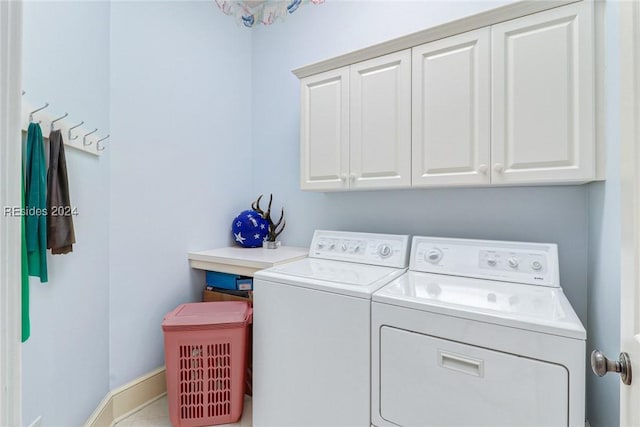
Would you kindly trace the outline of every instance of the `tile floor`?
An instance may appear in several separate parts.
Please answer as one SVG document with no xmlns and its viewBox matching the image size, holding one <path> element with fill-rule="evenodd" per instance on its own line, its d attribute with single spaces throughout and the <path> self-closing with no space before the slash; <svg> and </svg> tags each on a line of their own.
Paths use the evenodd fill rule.
<svg viewBox="0 0 640 427">
<path fill-rule="evenodd" d="M 167 400 L 167 396 L 165 395 L 136 412 L 116 423 L 113 427 L 172 427 L 169 416 Z M 235 427 L 252 427 L 252 404 L 251 397 L 245 395 L 243 414 L 239 422 L 230 424 L 225 424 L 220 426 Z"/>
</svg>

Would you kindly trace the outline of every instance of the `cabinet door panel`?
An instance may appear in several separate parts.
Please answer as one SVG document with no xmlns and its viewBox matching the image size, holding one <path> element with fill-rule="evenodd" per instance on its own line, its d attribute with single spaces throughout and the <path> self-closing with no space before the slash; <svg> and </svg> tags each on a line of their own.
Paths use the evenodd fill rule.
<svg viewBox="0 0 640 427">
<path fill-rule="evenodd" d="M 463 185 L 486 184 L 490 182 L 488 170 L 490 151 L 490 51 L 490 30 L 485 28 L 433 42 L 413 48 L 413 99 L 412 114 L 413 150 L 412 185 L 418 187 L 437 185 Z"/>
<path fill-rule="evenodd" d="M 519 183 L 577 181 L 593 179 L 595 174 L 594 105 L 592 4 L 588 1 L 497 24 L 492 28 L 493 67 L 492 71 L 493 109 L 492 183 Z"/>
<path fill-rule="evenodd" d="M 301 79 L 301 190 L 338 190 L 348 188 L 347 175 L 348 171 L 349 141 L 349 80 L 348 67 Z"/>
<path fill-rule="evenodd" d="M 356 64 L 351 66 L 351 108 L 350 123 L 351 127 L 350 148 L 350 156 L 351 188 L 385 188 L 406 187 L 410 185 L 411 127 L 410 49 Z"/>
</svg>

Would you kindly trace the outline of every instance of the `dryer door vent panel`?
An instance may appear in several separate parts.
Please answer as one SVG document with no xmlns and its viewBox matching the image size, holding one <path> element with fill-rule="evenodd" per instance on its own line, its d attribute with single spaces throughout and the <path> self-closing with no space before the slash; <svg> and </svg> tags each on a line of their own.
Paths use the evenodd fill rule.
<svg viewBox="0 0 640 427">
<path fill-rule="evenodd" d="M 488 426 L 568 426 L 568 372 L 563 366 L 442 339 L 385 326 L 380 329 L 380 404 L 382 418 L 397 425 Z"/>
</svg>

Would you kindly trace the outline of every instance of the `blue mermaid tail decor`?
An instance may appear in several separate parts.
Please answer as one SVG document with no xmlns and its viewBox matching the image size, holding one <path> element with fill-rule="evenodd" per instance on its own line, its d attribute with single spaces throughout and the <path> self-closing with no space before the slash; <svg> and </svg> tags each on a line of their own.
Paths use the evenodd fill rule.
<svg viewBox="0 0 640 427">
<path fill-rule="evenodd" d="M 250 28 L 257 23 L 261 23 L 264 25 L 269 25 L 279 19 L 282 19 L 296 11 L 300 6 L 307 3 L 318 4 L 324 3 L 324 0 L 245 0 L 241 1 L 221 0 L 215 0 L 219 8 L 226 14 L 235 17 L 238 23 Z"/>
</svg>

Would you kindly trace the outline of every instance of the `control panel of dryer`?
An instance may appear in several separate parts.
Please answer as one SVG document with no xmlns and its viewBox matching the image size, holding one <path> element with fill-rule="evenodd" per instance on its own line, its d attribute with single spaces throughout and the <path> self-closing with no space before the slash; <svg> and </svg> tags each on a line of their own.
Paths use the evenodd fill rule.
<svg viewBox="0 0 640 427">
<path fill-rule="evenodd" d="M 408 264 L 409 244 L 409 236 L 403 235 L 395 235 L 338 231 L 316 230 L 312 240 L 308 257 L 352 262 L 400 268 L 406 268 Z"/>
<path fill-rule="evenodd" d="M 559 287 L 559 278 L 557 244 L 548 244 L 496 241 L 426 237 L 415 236 L 412 243 L 410 269 L 417 271 L 512 282 L 516 283 L 531 284 L 555 287 Z"/>
</svg>

